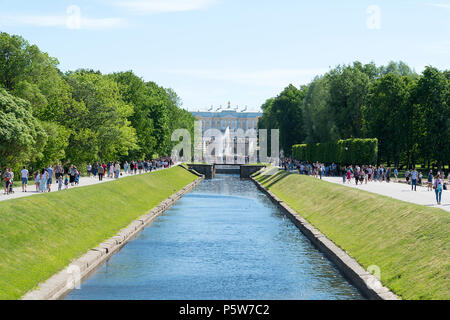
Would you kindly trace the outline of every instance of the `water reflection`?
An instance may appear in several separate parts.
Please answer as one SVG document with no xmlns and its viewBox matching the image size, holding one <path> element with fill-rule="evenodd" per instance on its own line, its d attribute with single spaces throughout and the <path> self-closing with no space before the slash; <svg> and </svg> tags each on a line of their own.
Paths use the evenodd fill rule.
<svg viewBox="0 0 450 320">
<path fill-rule="evenodd" d="M 184 197 L 163 216 L 115 255 L 82 285 L 81 290 L 74 290 L 66 299 L 293 299 L 358 299 L 362 298 L 355 288 L 350 285 L 321 253 L 317 251 L 276 206 L 249 181 L 243 181 L 232 175 L 218 175 L 216 179 L 204 181 L 192 192 Z"/>
</svg>

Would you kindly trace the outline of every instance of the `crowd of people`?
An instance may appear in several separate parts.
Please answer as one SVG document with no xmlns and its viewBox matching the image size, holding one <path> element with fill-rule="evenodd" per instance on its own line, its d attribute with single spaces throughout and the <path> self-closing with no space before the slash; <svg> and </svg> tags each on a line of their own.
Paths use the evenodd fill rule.
<svg viewBox="0 0 450 320">
<path fill-rule="evenodd" d="M 297 170 L 299 174 L 313 176 L 322 179 L 323 176 L 341 176 L 344 184 L 350 184 L 353 180 L 356 185 L 366 184 L 370 182 L 384 182 L 389 183 L 393 180 L 399 183 L 399 171 L 397 167 L 393 169 L 389 166 L 356 165 L 345 166 L 341 167 L 334 163 L 327 165 L 318 162 L 312 163 L 298 161 L 290 158 L 286 158 L 281 161 L 284 170 L 290 171 Z M 447 190 L 450 185 L 450 171 L 445 181 L 445 171 L 439 171 L 434 176 L 432 169 L 428 172 L 426 178 L 424 176 L 421 171 L 417 171 L 414 167 L 412 170 L 406 169 L 405 176 L 406 183 L 410 185 L 412 191 L 417 191 L 417 186 L 426 186 L 428 191 L 435 191 L 437 204 L 441 206 L 442 200 L 442 191 Z M 426 180 L 424 183 L 424 177 Z"/>
<path fill-rule="evenodd" d="M 80 182 L 81 173 L 79 169 L 74 165 L 64 167 L 59 162 L 53 167 L 51 164 L 47 167 L 30 173 L 26 166 L 21 167 L 20 175 L 22 188 L 22 192 L 28 192 L 27 188 L 30 180 L 34 180 L 35 192 L 42 193 L 47 192 L 51 192 L 52 186 L 55 182 L 59 191 L 63 189 L 67 189 L 71 186 L 78 186 Z M 126 162 L 121 163 L 118 161 L 104 163 L 96 162 L 87 164 L 86 169 L 87 177 L 98 177 L 99 181 L 103 181 L 104 176 L 110 179 L 117 179 L 124 174 L 131 175 L 150 172 L 158 169 L 171 167 L 174 163 L 171 158 L 164 157 L 154 160 L 146 160 Z M 3 181 L 4 195 L 8 195 L 14 192 L 14 179 L 15 175 L 13 169 L 5 167 L 3 171 L 0 167 L 0 175 Z"/>
</svg>

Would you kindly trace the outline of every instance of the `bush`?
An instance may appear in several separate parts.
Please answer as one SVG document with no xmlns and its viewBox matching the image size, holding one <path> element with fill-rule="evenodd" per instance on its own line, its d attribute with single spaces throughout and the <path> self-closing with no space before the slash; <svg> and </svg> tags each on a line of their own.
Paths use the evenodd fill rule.
<svg viewBox="0 0 450 320">
<path fill-rule="evenodd" d="M 378 148 L 378 139 L 357 139 L 340 140 L 336 142 L 309 144 L 304 144 L 294 145 L 292 149 L 292 155 L 295 159 L 300 161 L 330 163 L 334 162 L 340 164 L 348 165 L 349 164 L 375 164 L 377 158 Z"/>
</svg>

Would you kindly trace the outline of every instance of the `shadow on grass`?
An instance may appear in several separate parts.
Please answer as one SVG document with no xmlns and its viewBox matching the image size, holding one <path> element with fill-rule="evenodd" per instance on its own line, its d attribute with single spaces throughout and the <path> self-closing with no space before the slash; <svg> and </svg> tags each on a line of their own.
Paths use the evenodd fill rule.
<svg viewBox="0 0 450 320">
<path fill-rule="evenodd" d="M 277 174 L 265 177 L 263 177 L 265 178 L 260 180 L 260 183 L 264 184 L 266 187 L 270 189 L 271 187 L 279 182 L 288 176 L 292 174 L 291 173 L 284 171 L 279 171 Z"/>
<path fill-rule="evenodd" d="M 265 172 L 266 173 L 261 175 L 256 179 L 262 184 L 264 184 L 278 175 L 280 171 L 275 171 L 275 173 Z"/>
</svg>

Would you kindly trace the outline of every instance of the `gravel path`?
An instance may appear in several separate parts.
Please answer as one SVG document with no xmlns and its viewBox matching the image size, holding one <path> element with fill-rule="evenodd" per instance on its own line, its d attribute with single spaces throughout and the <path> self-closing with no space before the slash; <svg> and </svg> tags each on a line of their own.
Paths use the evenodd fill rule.
<svg viewBox="0 0 450 320">
<path fill-rule="evenodd" d="M 442 194 L 442 203 L 439 207 L 436 203 L 436 199 L 434 190 L 428 192 L 426 187 L 417 186 L 417 191 L 412 191 L 410 185 L 402 183 L 370 182 L 366 185 L 366 184 L 356 186 L 352 178 L 351 185 L 346 182 L 345 186 L 368 191 L 391 197 L 399 200 L 427 206 L 440 208 L 450 212 L 450 191 L 444 190 Z M 323 177 L 323 180 L 326 181 L 338 184 L 343 185 L 341 177 Z"/>
</svg>

